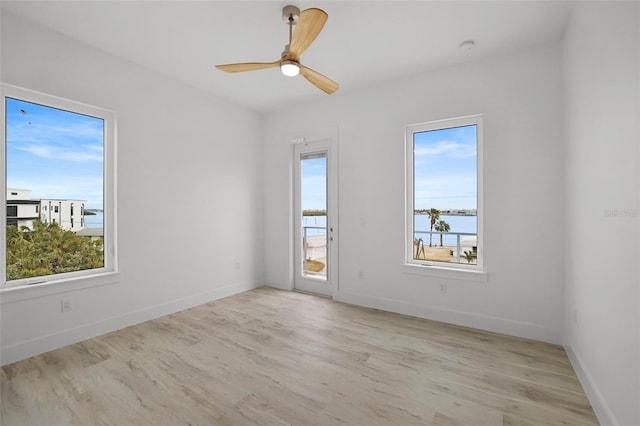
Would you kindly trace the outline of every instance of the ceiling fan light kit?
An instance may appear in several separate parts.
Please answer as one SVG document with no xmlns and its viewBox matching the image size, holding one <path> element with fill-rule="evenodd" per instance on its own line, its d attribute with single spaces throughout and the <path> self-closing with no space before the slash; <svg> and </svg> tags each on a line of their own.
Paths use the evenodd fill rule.
<svg viewBox="0 0 640 426">
<path fill-rule="evenodd" d="M 300 68 L 295 62 L 288 60 L 286 60 L 281 62 L 280 66 L 282 74 L 289 77 L 293 77 L 297 76 L 300 72 Z"/>
<path fill-rule="evenodd" d="M 215 65 L 220 70 L 231 73 L 257 70 L 278 67 L 285 76 L 294 77 L 300 74 L 311 83 L 329 95 L 333 93 L 339 88 L 338 83 L 312 69 L 300 64 L 300 57 L 316 38 L 324 26 L 328 18 L 327 13 L 320 9 L 310 8 L 300 12 L 299 8 L 290 5 L 283 7 L 282 18 L 289 28 L 289 42 L 286 46 L 279 60 L 272 62 L 258 62 Z"/>
</svg>

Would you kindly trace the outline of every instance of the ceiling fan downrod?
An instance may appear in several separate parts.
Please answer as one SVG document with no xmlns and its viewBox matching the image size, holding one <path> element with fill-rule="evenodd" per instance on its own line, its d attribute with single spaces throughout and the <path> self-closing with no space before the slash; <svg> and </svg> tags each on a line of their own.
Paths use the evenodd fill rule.
<svg viewBox="0 0 640 426">
<path fill-rule="evenodd" d="M 290 45 L 292 40 L 293 30 L 293 26 L 296 25 L 300 15 L 300 11 L 298 7 L 291 5 L 283 7 L 282 16 L 283 22 L 288 25 L 289 29 L 289 38 L 288 43 L 285 47 L 282 57 L 286 57 L 289 53 Z"/>
</svg>

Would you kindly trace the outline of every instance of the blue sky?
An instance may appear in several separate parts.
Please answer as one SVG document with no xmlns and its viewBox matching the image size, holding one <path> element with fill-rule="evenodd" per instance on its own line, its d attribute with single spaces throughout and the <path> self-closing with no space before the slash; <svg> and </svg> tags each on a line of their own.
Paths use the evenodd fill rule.
<svg viewBox="0 0 640 426">
<path fill-rule="evenodd" d="M 477 208 L 477 156 L 476 125 L 465 126 L 424 132 L 414 134 L 414 171 L 415 181 L 414 188 L 416 209 L 430 208 L 445 209 L 453 208 L 464 209 Z"/>
<path fill-rule="evenodd" d="M 13 99 L 7 99 L 7 184 L 8 188 L 31 189 L 33 198 L 63 198 L 88 200 L 88 208 L 102 208 L 103 190 L 103 120 L 96 118 Z M 419 209 L 435 207 L 439 209 L 456 208 L 476 208 L 476 126 L 465 126 L 417 133 L 414 139 L 415 207 Z M 326 158 L 313 158 L 302 161 L 302 209 L 326 209 Z"/>
<path fill-rule="evenodd" d="M 55 198 L 88 200 L 87 208 L 103 208 L 103 119 L 96 118 L 13 99 L 7 98 L 6 108 L 7 120 L 7 188 L 32 189 L 32 198 Z"/>
<path fill-rule="evenodd" d="M 326 209 L 326 174 L 327 160 L 325 156 L 324 158 L 315 158 L 305 159 L 301 162 L 302 188 L 302 210 L 309 210 Z"/>
<path fill-rule="evenodd" d="M 437 208 L 441 210 L 448 209 L 477 209 L 477 154 L 476 125 L 458 127 L 417 133 L 414 139 L 415 209 Z M 326 158 L 303 159 L 301 166 L 302 174 L 302 210 L 326 208 Z"/>
</svg>

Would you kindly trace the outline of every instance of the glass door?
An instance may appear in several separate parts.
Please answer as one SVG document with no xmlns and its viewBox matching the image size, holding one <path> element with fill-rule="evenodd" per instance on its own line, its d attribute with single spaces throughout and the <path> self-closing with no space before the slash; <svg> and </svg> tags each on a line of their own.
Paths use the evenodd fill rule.
<svg viewBox="0 0 640 426">
<path fill-rule="evenodd" d="M 295 270 L 294 288 L 299 290 L 333 297 L 333 290 L 337 281 L 337 269 L 334 263 L 335 259 L 337 230 L 334 216 L 335 208 L 334 183 L 331 138 L 314 142 L 300 143 L 295 146 L 295 198 L 296 202 L 294 242 L 295 254 Z"/>
</svg>

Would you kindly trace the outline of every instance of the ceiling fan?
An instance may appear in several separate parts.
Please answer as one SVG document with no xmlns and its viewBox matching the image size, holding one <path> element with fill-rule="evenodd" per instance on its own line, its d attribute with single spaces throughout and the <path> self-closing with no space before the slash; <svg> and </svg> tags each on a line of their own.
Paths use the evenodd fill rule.
<svg viewBox="0 0 640 426">
<path fill-rule="evenodd" d="M 289 27 L 289 43 L 285 47 L 279 60 L 272 62 L 255 62 L 215 65 L 220 70 L 231 73 L 258 70 L 279 67 L 284 75 L 293 77 L 301 74 L 311 83 L 328 94 L 334 93 L 340 87 L 337 83 L 318 72 L 301 64 L 300 57 L 316 38 L 324 26 L 328 18 L 327 13 L 317 8 L 310 8 L 300 12 L 298 7 L 289 5 L 283 8 L 283 20 Z"/>
</svg>

